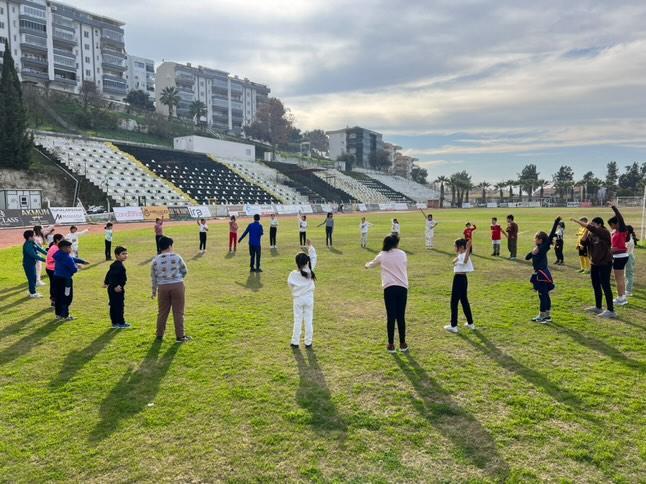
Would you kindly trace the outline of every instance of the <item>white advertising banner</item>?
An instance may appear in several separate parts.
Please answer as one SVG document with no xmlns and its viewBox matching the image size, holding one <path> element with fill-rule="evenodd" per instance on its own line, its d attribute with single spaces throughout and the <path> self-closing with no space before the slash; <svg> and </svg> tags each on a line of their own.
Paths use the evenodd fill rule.
<svg viewBox="0 0 646 484">
<path fill-rule="evenodd" d="M 416 204 L 416 208 L 419 209 L 424 209 L 428 208 L 426 203 L 417 202 Z"/>
<path fill-rule="evenodd" d="M 268 204 L 266 205 L 255 205 L 247 204 L 244 208 L 246 215 L 251 216 L 258 214 L 261 215 L 270 215 L 275 213 L 274 207 Z"/>
<path fill-rule="evenodd" d="M 498 203 L 494 202 L 488 202 L 487 204 L 487 208 L 498 208 Z"/>
<path fill-rule="evenodd" d="M 314 212 L 312 206 L 308 204 L 303 204 L 305 205 L 299 205 L 299 211 L 302 213 L 309 214 L 313 214 Z"/>
<path fill-rule="evenodd" d="M 361 203 L 363 204 L 357 204 L 357 209 L 361 212 L 367 212 L 368 210 L 366 204 Z"/>
<path fill-rule="evenodd" d="M 144 216 L 141 207 L 133 207 L 114 207 L 113 212 L 114 210 L 115 219 L 119 222 L 127 222 L 144 221 Z"/>
<path fill-rule="evenodd" d="M 328 204 L 321 204 L 321 211 L 325 213 L 334 212 L 332 205 Z"/>
<path fill-rule="evenodd" d="M 50 211 L 54 219 L 54 223 L 63 225 L 68 224 L 81 224 L 86 223 L 86 215 L 85 210 L 81 207 L 50 207 Z"/>
<path fill-rule="evenodd" d="M 205 218 L 205 219 L 212 218 L 210 207 L 207 205 L 199 205 L 195 206 L 188 206 L 189 212 L 192 218 L 196 219 Z"/>
</svg>

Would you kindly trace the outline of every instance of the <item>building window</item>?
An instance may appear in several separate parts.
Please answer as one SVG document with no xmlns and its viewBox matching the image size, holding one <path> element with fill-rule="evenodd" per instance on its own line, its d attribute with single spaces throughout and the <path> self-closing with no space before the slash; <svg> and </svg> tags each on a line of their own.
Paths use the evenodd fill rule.
<svg viewBox="0 0 646 484">
<path fill-rule="evenodd" d="M 91 61 L 90 57 L 85 56 L 87 57 L 85 57 L 85 62 L 88 63 L 92 62 Z"/>
<path fill-rule="evenodd" d="M 46 26 L 42 24 L 22 19 L 24 20 L 20 20 L 20 25 L 22 28 L 26 28 L 42 32 L 46 32 Z"/>
<path fill-rule="evenodd" d="M 89 33 L 88 31 L 84 31 L 84 38 L 89 38 Z"/>
<path fill-rule="evenodd" d="M 5 26 L 4 22 L 0 22 L 0 29 L 4 29 L 5 27 Z"/>
<path fill-rule="evenodd" d="M 90 70 L 86 70 L 86 76 L 88 77 L 92 76 L 90 75 L 92 74 Z"/>
<path fill-rule="evenodd" d="M 90 50 L 90 45 L 88 44 L 84 44 L 84 49 L 86 50 Z"/>
</svg>

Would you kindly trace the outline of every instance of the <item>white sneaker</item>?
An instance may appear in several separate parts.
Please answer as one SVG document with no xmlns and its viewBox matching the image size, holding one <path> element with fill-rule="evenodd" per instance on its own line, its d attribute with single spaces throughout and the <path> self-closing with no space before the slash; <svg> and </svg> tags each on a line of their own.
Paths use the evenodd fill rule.
<svg viewBox="0 0 646 484">
<path fill-rule="evenodd" d="M 456 326 L 454 327 L 450 325 L 447 325 L 443 327 L 448 332 L 457 334 L 458 332 L 458 327 Z"/>
<path fill-rule="evenodd" d="M 35 294 L 30 294 L 29 297 L 33 299 L 36 299 L 44 297 L 42 295 L 38 293 L 33 293 Z"/>
<path fill-rule="evenodd" d="M 598 317 L 606 319 L 616 319 L 617 317 L 615 312 L 606 310 L 599 314 Z"/>
<path fill-rule="evenodd" d="M 601 309 L 596 307 L 596 306 L 593 306 L 586 308 L 585 311 L 588 312 L 598 315 L 602 313 L 604 311 Z"/>
<path fill-rule="evenodd" d="M 624 296 L 614 300 L 614 304 L 619 306 L 623 306 L 628 304 L 628 301 L 625 296 Z"/>
<path fill-rule="evenodd" d="M 476 328 L 474 323 L 466 323 L 465 325 L 468 329 L 475 330 Z"/>
<path fill-rule="evenodd" d="M 630 297 L 634 294 L 631 292 L 626 292 L 625 295 L 625 297 Z"/>
<path fill-rule="evenodd" d="M 40 286 L 38 287 L 44 286 L 47 284 L 41 280 L 40 280 L 36 282 L 36 286 Z"/>
</svg>

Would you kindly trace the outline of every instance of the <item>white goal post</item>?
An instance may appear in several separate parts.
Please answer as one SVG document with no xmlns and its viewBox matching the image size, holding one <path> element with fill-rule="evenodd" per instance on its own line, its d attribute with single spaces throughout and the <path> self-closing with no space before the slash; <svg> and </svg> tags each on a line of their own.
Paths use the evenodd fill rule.
<svg viewBox="0 0 646 484">
<path fill-rule="evenodd" d="M 629 207 L 634 208 L 641 208 L 641 212 L 640 235 L 640 240 L 643 244 L 646 233 L 646 187 L 645 185 L 643 195 L 640 197 L 617 197 L 616 203 L 617 207 L 621 208 L 625 208 Z"/>
</svg>

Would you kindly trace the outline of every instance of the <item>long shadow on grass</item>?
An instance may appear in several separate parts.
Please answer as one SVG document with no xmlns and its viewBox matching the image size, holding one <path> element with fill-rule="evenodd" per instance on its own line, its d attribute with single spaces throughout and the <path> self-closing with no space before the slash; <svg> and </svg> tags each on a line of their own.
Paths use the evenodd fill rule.
<svg viewBox="0 0 646 484">
<path fill-rule="evenodd" d="M 96 442 L 103 440 L 116 431 L 121 421 L 136 415 L 146 408 L 154 399 L 160 388 L 161 382 L 168 371 L 181 345 L 174 344 L 159 358 L 162 341 L 155 341 L 137 370 L 128 369 L 121 379 L 101 404 L 100 411 L 101 420 L 90 434 L 89 441 Z"/>
<path fill-rule="evenodd" d="M 246 289 L 249 289 L 257 293 L 263 286 L 260 273 L 250 272 L 245 284 L 236 281 L 237 285 Z"/>
<path fill-rule="evenodd" d="M 299 349 L 293 349 L 293 354 L 298 366 L 299 374 L 299 387 L 296 393 L 296 400 L 299 406 L 310 413 L 310 424 L 316 432 L 325 433 L 338 433 L 341 440 L 346 438 L 347 426 L 339 414 L 336 407 L 331 399 L 331 394 L 326 382 L 325 376 L 320 367 L 314 350 L 306 350 L 307 361 Z"/>
<path fill-rule="evenodd" d="M 51 312 L 51 308 L 47 308 L 39 311 L 2 329 L 0 332 L 0 339 L 13 334 L 19 331 L 31 322 L 43 315 Z"/>
<path fill-rule="evenodd" d="M 582 403 L 577 396 L 567 391 L 562 389 L 537 371 L 529 368 L 501 350 L 492 342 L 484 336 L 480 331 L 474 333 L 481 343 L 479 343 L 461 334 L 458 335 L 465 341 L 507 370 L 520 376 L 533 385 L 541 388 L 553 398 L 558 401 L 569 407 L 579 407 Z"/>
<path fill-rule="evenodd" d="M 0 301 L 3 301 L 14 297 L 18 294 L 28 289 L 26 287 L 18 289 L 14 289 L 13 291 L 9 291 L 5 292 L 0 295 Z"/>
<path fill-rule="evenodd" d="M 434 248 L 429 252 L 435 252 L 441 254 L 443 254 L 450 257 L 456 257 L 457 254 L 455 252 L 451 252 L 442 250 L 435 248 Z"/>
<path fill-rule="evenodd" d="M 23 283 L 20 284 L 9 288 L 5 288 L 1 290 L 0 289 L 0 294 L 5 294 L 11 292 L 18 292 L 21 290 L 27 290 L 27 284 Z"/>
<path fill-rule="evenodd" d="M 329 251 L 330 252 L 338 255 L 342 255 L 343 253 L 342 251 L 334 247 L 327 247 Z"/>
<path fill-rule="evenodd" d="M 279 251 L 276 249 L 270 249 L 270 253 L 272 257 L 275 257 L 280 255 Z"/>
<path fill-rule="evenodd" d="M 399 355 L 395 356 L 395 360 L 416 391 L 418 399 L 414 399 L 413 404 L 419 413 L 425 418 L 443 435 L 450 440 L 469 461 L 500 481 L 504 481 L 509 474 L 509 467 L 498 452 L 494 440 L 490 434 L 475 417 L 459 406 L 442 386 L 426 372 L 410 354 L 406 354 L 406 358 L 402 359 Z"/>
<path fill-rule="evenodd" d="M 3 350 L 0 354 L 0 366 L 30 352 L 34 347 L 38 345 L 40 341 L 56 330 L 60 326 L 64 324 L 54 319 L 46 324 Z"/>
<path fill-rule="evenodd" d="M 151 263 L 155 256 L 153 256 L 139 263 L 138 265 L 141 266 L 149 265 Z"/>
<path fill-rule="evenodd" d="M 24 297 L 16 300 L 11 303 L 4 306 L 0 307 L 0 314 L 4 313 L 4 311 L 5 311 L 21 304 L 30 300 L 30 296 L 26 296 Z"/>
<path fill-rule="evenodd" d="M 559 332 L 567 335 L 580 344 L 586 347 L 602 354 L 610 358 L 615 361 L 640 372 L 644 372 L 646 368 L 645 364 L 629 357 L 617 349 L 600 340 L 583 334 L 570 328 L 554 323 L 548 326 L 551 326 Z"/>
<path fill-rule="evenodd" d="M 225 256 L 224 258 L 226 259 L 230 259 L 235 257 L 236 256 L 236 252 L 228 252 Z"/>
<path fill-rule="evenodd" d="M 72 379 L 76 373 L 80 370 L 103 350 L 116 334 L 117 330 L 109 329 L 93 341 L 90 345 L 83 349 L 71 352 L 66 357 L 59 375 L 49 384 L 50 388 L 58 388 L 64 385 Z"/>
<path fill-rule="evenodd" d="M 364 247 L 366 248 L 362 248 L 367 252 L 369 252 L 375 254 L 379 252 L 379 251 L 376 250 L 368 247 Z"/>
</svg>

